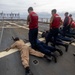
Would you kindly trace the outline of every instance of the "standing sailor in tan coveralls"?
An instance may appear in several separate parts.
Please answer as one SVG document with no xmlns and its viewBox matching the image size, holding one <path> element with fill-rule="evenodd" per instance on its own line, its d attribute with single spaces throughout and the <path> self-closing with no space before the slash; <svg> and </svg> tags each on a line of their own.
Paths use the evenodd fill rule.
<svg viewBox="0 0 75 75">
<path fill-rule="evenodd" d="M 30 71 L 29 66 L 29 54 L 39 57 L 45 58 L 49 61 L 51 61 L 51 59 L 44 54 L 40 52 L 36 51 L 30 47 L 26 45 L 25 45 L 24 41 L 20 39 L 17 37 L 12 39 L 15 41 L 14 44 L 11 45 L 11 47 L 6 49 L 6 51 L 7 51 L 13 48 L 17 48 L 20 52 L 21 53 L 21 57 L 22 63 L 24 67 L 26 70 L 26 75 L 32 75 L 34 74 Z"/>
</svg>

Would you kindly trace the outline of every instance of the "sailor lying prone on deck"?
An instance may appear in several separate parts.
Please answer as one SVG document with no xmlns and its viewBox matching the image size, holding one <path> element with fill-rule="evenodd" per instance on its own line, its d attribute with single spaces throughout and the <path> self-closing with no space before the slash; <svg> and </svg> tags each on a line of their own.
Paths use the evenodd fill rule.
<svg viewBox="0 0 75 75">
<path fill-rule="evenodd" d="M 44 54 L 40 52 L 36 51 L 30 47 L 26 45 L 25 45 L 24 41 L 20 39 L 17 37 L 12 39 L 14 40 L 14 42 L 11 46 L 11 47 L 6 49 L 5 51 L 7 51 L 11 49 L 17 48 L 20 52 L 21 54 L 21 58 L 23 66 L 24 66 L 26 75 L 32 75 L 34 74 L 30 71 L 29 66 L 29 54 L 39 57 L 44 58 L 48 61 L 50 62 L 51 60 L 51 58 Z"/>
</svg>

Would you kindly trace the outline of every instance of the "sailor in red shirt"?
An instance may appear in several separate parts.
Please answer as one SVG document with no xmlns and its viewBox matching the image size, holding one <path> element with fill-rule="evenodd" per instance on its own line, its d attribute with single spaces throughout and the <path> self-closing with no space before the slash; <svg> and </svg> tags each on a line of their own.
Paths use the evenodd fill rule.
<svg viewBox="0 0 75 75">
<path fill-rule="evenodd" d="M 71 25 L 73 20 L 72 15 L 71 13 L 68 18 L 69 18 L 69 20 L 67 28 L 67 32 L 70 33 L 71 29 Z"/>
<path fill-rule="evenodd" d="M 53 43 L 57 42 L 56 41 L 56 37 L 57 38 L 59 32 L 59 28 L 61 24 L 62 21 L 60 16 L 57 14 L 56 15 L 57 10 L 55 9 L 53 9 L 52 12 L 52 16 L 50 20 L 50 30 L 48 35 L 46 39 L 46 44 L 48 44 L 48 43 L 52 37 L 54 38 L 54 42 Z"/>
<path fill-rule="evenodd" d="M 70 21 L 70 26 L 73 21 L 72 14 L 69 15 Z"/>
<path fill-rule="evenodd" d="M 68 17 L 68 12 L 67 12 L 63 15 L 65 15 L 65 17 L 63 25 L 63 34 L 65 37 L 66 33 L 70 33 L 70 27 L 71 19 L 69 15 Z"/>
<path fill-rule="evenodd" d="M 36 49 L 36 42 L 38 34 L 38 15 L 34 12 L 32 7 L 29 7 L 28 10 L 29 15 L 28 15 L 27 19 L 27 23 L 29 26 L 29 42 L 31 43 L 31 47 L 34 49 Z"/>
</svg>

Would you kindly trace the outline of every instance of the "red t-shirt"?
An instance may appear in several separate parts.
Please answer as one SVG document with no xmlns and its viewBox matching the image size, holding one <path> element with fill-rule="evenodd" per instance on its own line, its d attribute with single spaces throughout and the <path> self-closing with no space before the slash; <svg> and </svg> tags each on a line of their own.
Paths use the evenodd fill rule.
<svg viewBox="0 0 75 75">
<path fill-rule="evenodd" d="M 60 26 L 61 19 L 59 15 L 57 14 L 52 15 L 54 16 L 53 21 L 51 27 L 52 28 L 59 28 Z"/>
<path fill-rule="evenodd" d="M 69 18 L 69 24 L 70 26 L 73 20 L 70 16 Z"/>
<path fill-rule="evenodd" d="M 66 26 L 71 24 L 71 17 L 67 16 L 66 16 L 64 20 L 64 21 L 63 25 Z"/>
<path fill-rule="evenodd" d="M 31 22 L 29 24 L 29 29 L 30 29 L 38 28 L 38 16 L 35 12 L 31 12 L 29 15 Z"/>
<path fill-rule="evenodd" d="M 75 24 L 74 20 L 71 24 L 71 27 L 74 28 L 75 28 Z"/>
</svg>

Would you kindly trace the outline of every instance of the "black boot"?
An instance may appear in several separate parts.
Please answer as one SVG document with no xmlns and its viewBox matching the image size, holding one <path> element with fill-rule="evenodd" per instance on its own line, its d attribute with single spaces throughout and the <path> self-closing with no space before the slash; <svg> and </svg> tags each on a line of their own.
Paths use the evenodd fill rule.
<svg viewBox="0 0 75 75">
<path fill-rule="evenodd" d="M 34 74 L 30 71 L 29 67 L 26 67 L 26 71 L 25 72 L 26 74 L 24 75 L 32 75 Z"/>
<path fill-rule="evenodd" d="M 49 62 L 51 62 L 52 58 L 51 58 L 46 55 L 44 55 L 44 58 Z"/>
<path fill-rule="evenodd" d="M 43 32 L 41 36 L 42 38 L 46 36 L 44 35 L 47 33 Z"/>
<path fill-rule="evenodd" d="M 55 44 L 52 43 L 51 46 L 54 47 L 55 47 Z"/>
<path fill-rule="evenodd" d="M 52 56 L 54 60 L 55 63 L 57 63 L 57 59 L 55 55 L 52 53 L 49 55 Z"/>
<path fill-rule="evenodd" d="M 67 53 L 69 45 L 69 44 L 66 44 L 65 47 L 66 48 L 65 50 Z"/>
<path fill-rule="evenodd" d="M 48 47 L 48 42 L 46 42 L 45 43 Z"/>
<path fill-rule="evenodd" d="M 75 40 L 72 40 L 72 42 L 71 40 L 69 44 L 73 44 L 71 43 L 75 42 Z"/>
<path fill-rule="evenodd" d="M 60 54 L 61 57 L 63 54 L 63 52 L 61 50 L 57 49 L 55 50 L 58 51 Z"/>
<path fill-rule="evenodd" d="M 73 53 L 73 56 L 75 56 L 75 53 Z"/>
</svg>

